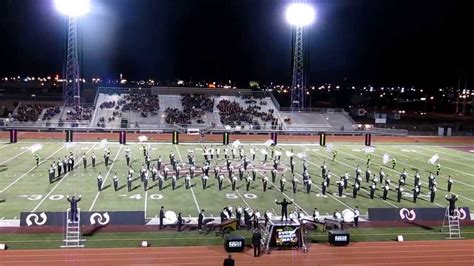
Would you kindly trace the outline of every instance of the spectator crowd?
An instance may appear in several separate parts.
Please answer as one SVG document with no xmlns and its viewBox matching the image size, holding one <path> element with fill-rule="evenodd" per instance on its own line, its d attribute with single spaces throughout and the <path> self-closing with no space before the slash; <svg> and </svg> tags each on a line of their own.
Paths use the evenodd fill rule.
<svg viewBox="0 0 474 266">
<path fill-rule="evenodd" d="M 207 112 L 213 112 L 214 100 L 203 94 L 182 94 L 181 97 L 181 104 L 183 108 L 182 111 L 177 108 L 166 108 L 166 114 L 165 121 L 169 124 L 177 124 L 181 126 L 186 126 L 192 124 L 192 120 L 197 120 L 197 123 L 201 124 L 205 123 L 202 117 Z"/>
</svg>

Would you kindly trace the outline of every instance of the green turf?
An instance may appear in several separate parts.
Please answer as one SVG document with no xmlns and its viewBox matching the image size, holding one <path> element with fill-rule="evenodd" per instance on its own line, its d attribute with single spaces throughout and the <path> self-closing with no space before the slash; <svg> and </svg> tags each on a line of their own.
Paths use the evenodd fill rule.
<svg viewBox="0 0 474 266">
<path fill-rule="evenodd" d="M 295 196 L 291 191 L 290 172 L 286 172 L 287 183 L 284 195 L 273 185 L 269 184 L 270 189 L 263 193 L 260 179 L 253 183 L 249 192 L 245 191 L 245 183 L 239 180 L 237 192 L 231 191 L 230 182 L 226 180 L 223 192 L 218 190 L 211 166 L 209 188 L 203 191 L 200 177 L 194 179 L 195 186 L 187 191 L 184 187 L 184 178 L 178 180 L 178 190 L 172 191 L 169 182 L 163 191 L 159 191 L 157 185 L 145 193 L 139 180 L 134 181 L 135 189 L 129 193 L 124 187 L 116 193 L 112 187 L 112 176 L 116 172 L 120 180 L 120 186 L 124 185 L 127 172 L 123 147 L 116 143 L 110 143 L 112 166 L 107 169 L 103 162 L 103 147 L 98 143 L 78 143 L 68 150 L 59 142 L 42 142 L 43 148 L 39 153 L 44 160 L 39 167 L 35 167 L 33 154 L 26 149 L 34 143 L 0 144 L 0 191 L 4 190 L 0 195 L 6 202 L 0 204 L 0 218 L 9 219 L 18 218 L 21 211 L 64 211 L 68 206 L 65 195 L 81 194 L 83 199 L 78 206 L 83 210 L 145 210 L 147 218 L 154 217 L 162 204 L 168 210 L 182 212 L 184 216 L 197 216 L 199 208 L 205 208 L 208 215 L 218 216 L 223 207 L 227 205 L 257 208 L 262 211 L 268 209 L 278 211 L 278 206 L 272 201 L 286 197 L 295 199 L 295 207 L 300 207 L 310 214 L 315 206 L 324 214 L 358 205 L 364 215 L 370 207 L 426 207 L 447 206 L 444 198 L 448 173 L 454 177 L 453 192 L 460 195 L 458 205 L 474 208 L 474 154 L 454 150 L 438 146 L 401 144 L 393 145 L 377 145 L 373 154 L 371 169 L 373 173 L 378 173 L 381 166 L 390 177 L 393 183 L 397 183 L 399 174 L 403 168 L 407 169 L 409 176 L 407 180 L 406 191 L 411 192 L 415 168 L 419 170 L 423 183 L 422 194 L 427 194 L 427 183 L 429 171 L 436 171 L 436 166 L 426 162 L 434 154 L 439 154 L 442 167 L 441 174 L 437 179 L 438 191 L 435 204 L 429 202 L 428 197 L 420 198 L 416 204 L 412 203 L 411 197 L 405 197 L 400 203 L 396 202 L 395 191 L 390 191 L 388 201 L 381 200 L 381 189 L 376 194 L 378 198 L 371 200 L 366 196 L 368 184 L 363 181 L 361 190 L 357 199 L 353 199 L 351 189 L 346 190 L 346 198 L 337 198 L 331 194 L 336 191 L 335 182 L 346 170 L 354 178 L 356 165 L 360 164 L 363 178 L 365 169 L 366 157 L 361 144 L 346 143 L 334 145 L 334 149 L 339 152 L 335 162 L 331 161 L 332 155 L 323 148 L 313 145 L 301 144 L 283 145 L 276 147 L 283 152 L 281 163 L 288 166 L 290 160 L 283 154 L 288 150 L 293 149 L 295 153 L 305 152 L 309 162 L 309 170 L 313 180 L 313 190 L 311 194 L 305 194 L 301 183 Z M 177 145 L 152 143 L 151 155 L 154 160 L 160 154 L 164 163 L 169 163 L 168 156 L 171 150 L 176 154 L 176 158 L 185 162 L 188 149 L 193 149 L 196 155 L 197 166 L 202 166 L 202 145 Z M 75 170 L 56 183 L 49 184 L 47 180 L 47 171 L 51 163 L 59 157 L 64 157 L 70 150 L 74 153 L 78 163 Z M 320 192 L 321 175 L 320 166 L 325 161 L 333 175 L 329 189 L 331 196 L 324 198 L 315 196 Z M 143 161 L 141 144 L 128 144 L 131 149 L 136 177 Z M 79 156 L 88 152 L 89 165 L 91 151 L 96 153 L 98 163 L 96 167 L 84 169 Z M 382 157 L 385 152 L 398 159 L 398 164 L 395 170 L 391 170 L 391 163 L 383 166 Z M 106 189 L 98 194 L 96 182 L 99 171 L 105 179 Z M 301 160 L 295 156 L 296 172 L 302 173 Z M 258 151 L 255 164 L 261 167 L 263 155 Z M 218 163 L 223 166 L 223 147 L 221 147 L 221 159 Z M 247 155 L 251 144 L 243 144 Z M 232 164 L 239 165 L 241 161 L 236 159 Z M 271 169 L 272 163 L 268 162 L 266 167 Z M 262 144 L 252 145 L 261 149 Z"/>
<path fill-rule="evenodd" d="M 161 231 L 159 232 L 108 233 L 97 233 L 92 236 L 84 237 L 86 247 L 90 248 L 131 247 L 138 247 L 142 240 L 147 240 L 152 247 L 169 246 L 188 246 L 219 245 L 223 245 L 223 238 L 212 233 L 207 235 L 195 232 L 179 232 Z M 421 240 L 443 240 L 447 236 L 440 233 L 438 228 L 428 229 L 417 227 L 411 227 L 409 228 L 374 228 L 348 229 L 351 237 L 351 242 L 382 241 L 394 241 L 397 235 L 403 235 L 406 241 Z M 62 234 L 2 234 L 0 237 L 0 242 L 8 245 L 9 249 L 54 249 L 62 245 Z M 305 240 L 308 243 L 326 243 L 328 239 L 327 232 L 315 231 L 306 233 Z M 464 227 L 462 234 L 465 239 L 474 239 L 474 227 Z M 244 230 L 231 233 L 231 234 L 245 236 L 247 245 L 251 244 L 251 232 Z"/>
</svg>

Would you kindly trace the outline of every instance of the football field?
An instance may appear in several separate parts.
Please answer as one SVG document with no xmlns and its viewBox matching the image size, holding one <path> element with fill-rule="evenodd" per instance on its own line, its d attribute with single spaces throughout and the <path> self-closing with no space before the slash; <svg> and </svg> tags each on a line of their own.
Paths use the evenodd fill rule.
<svg viewBox="0 0 474 266">
<path fill-rule="evenodd" d="M 132 143 L 125 145 L 114 143 L 107 144 L 111 151 L 111 164 L 106 168 L 103 157 L 105 145 L 99 142 L 79 142 L 66 146 L 60 142 L 41 142 L 0 143 L 0 198 L 5 200 L 0 206 L 0 219 L 18 219 L 21 211 L 65 211 L 68 207 L 66 195 L 83 195 L 78 207 L 84 211 L 112 211 L 125 210 L 144 211 L 146 219 L 157 216 L 160 207 L 182 213 L 184 217 L 196 217 L 200 209 L 205 209 L 208 216 L 219 216 L 221 210 L 227 206 L 257 209 L 262 212 L 269 210 L 279 214 L 279 206 L 273 202 L 285 198 L 294 201 L 293 206 L 310 215 L 316 206 L 322 215 L 331 214 L 335 209 L 342 210 L 359 206 L 362 214 L 366 214 L 368 208 L 428 207 L 446 207 L 447 177 L 451 175 L 454 181 L 452 192 L 459 195 L 458 206 L 474 208 L 474 147 L 464 147 L 466 151 L 460 149 L 425 144 L 377 144 L 371 154 L 370 170 L 377 176 L 381 167 L 392 181 L 387 200 L 383 200 L 381 185 L 377 183 L 376 199 L 369 198 L 369 184 L 365 180 L 367 154 L 364 146 L 358 143 L 334 143 L 332 149 L 337 151 L 337 158 L 332 162 L 332 152 L 315 144 L 279 144 L 274 149 L 282 153 L 276 181 L 272 182 L 270 172 L 274 164 L 270 156 L 271 148 L 259 143 L 242 143 L 245 154 L 251 159 L 249 148 L 256 148 L 256 160 L 249 162 L 258 169 L 257 179 L 252 182 L 247 192 L 245 180 L 237 180 L 237 190 L 232 191 L 230 179 L 226 177 L 222 191 L 219 191 L 213 170 L 216 163 L 221 169 L 225 168 L 224 145 L 212 145 L 221 150 L 219 159 L 214 158 L 211 164 L 207 189 L 203 190 L 200 170 L 204 160 L 202 145 L 197 143 L 176 145 L 161 143 Z M 156 159 L 161 156 L 163 163 L 169 167 L 169 154 L 174 153 L 182 169 L 176 190 L 172 190 L 169 178 L 160 192 L 156 183 L 150 179 L 148 191 L 145 191 L 138 174 L 144 162 L 142 145 L 149 146 L 152 160 L 151 165 L 156 164 Z M 75 168 L 50 185 L 48 179 L 48 169 L 53 162 L 71 153 L 75 155 Z M 438 189 L 434 203 L 429 201 L 428 178 L 430 172 L 436 173 L 436 165 L 427 162 L 436 153 L 442 170 L 437 178 Z M 194 185 L 188 190 L 184 185 L 184 176 L 188 171 L 187 156 L 190 151 L 195 155 L 197 176 L 190 182 Z M 125 158 L 125 146 L 131 149 L 133 167 L 135 171 L 132 191 L 127 191 L 126 179 L 128 170 Z M 332 174 L 331 184 L 325 197 L 321 195 L 321 166 L 324 161 Z M 313 184 L 311 193 L 307 194 L 302 182 L 302 167 L 303 157 L 307 160 L 308 168 Z M 292 191 L 290 164 L 286 152 L 291 150 L 295 155 L 295 174 L 299 181 L 297 194 Z M 415 170 L 420 172 L 422 184 L 421 194 L 416 204 L 411 201 Z M 346 171 L 350 174 L 349 186 L 342 197 L 337 196 L 336 182 Z M 408 174 L 402 200 L 397 203 L 396 190 L 400 174 L 405 167 Z M 361 167 L 362 186 L 356 199 L 351 196 L 357 164 Z M 40 166 L 36 166 L 34 154 L 30 150 L 31 145 L 42 144 L 42 149 L 37 152 L 41 158 Z M 397 160 L 397 166 L 392 170 L 392 162 L 383 165 L 383 157 L 386 153 Z M 232 162 L 236 176 L 242 162 L 238 155 Z M 119 179 L 119 191 L 113 191 L 112 178 L 116 172 Z M 97 190 L 97 177 L 100 173 L 104 180 L 103 191 Z M 264 174 L 269 178 L 268 189 L 264 193 L 261 179 Z M 280 192 L 280 177 L 283 172 L 286 178 L 285 190 Z M 91 166 L 92 152 L 97 156 L 96 167 Z M 81 157 L 85 154 L 89 165 L 84 169 Z M 265 164 L 262 149 L 268 150 L 269 158 Z"/>
</svg>

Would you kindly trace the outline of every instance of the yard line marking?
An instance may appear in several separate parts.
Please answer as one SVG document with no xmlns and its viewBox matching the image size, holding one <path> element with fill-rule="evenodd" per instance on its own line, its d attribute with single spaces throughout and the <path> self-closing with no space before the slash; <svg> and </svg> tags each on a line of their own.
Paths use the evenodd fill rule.
<svg viewBox="0 0 474 266">
<path fill-rule="evenodd" d="M 58 182 L 57 180 L 57 184 L 48 192 L 46 196 L 42 198 L 42 199 L 35 207 L 31 212 L 35 212 L 44 202 L 51 194 L 62 182 L 62 181 L 66 179 L 66 177 L 73 171 L 68 171 Z M 79 160 L 74 164 L 73 168 L 79 164 L 80 164 L 80 160 Z M 88 150 L 86 154 L 90 152 L 95 145 Z"/>
<path fill-rule="evenodd" d="M 425 147 L 419 146 L 417 146 L 418 148 L 433 152 L 434 153 L 438 153 L 463 159 L 466 159 L 466 156 L 460 156 L 453 154 L 451 154 L 447 152 L 443 152 L 444 149 L 447 149 L 443 147 L 439 147 L 437 148 L 439 149 L 431 149 Z M 445 161 L 458 164 L 471 168 L 474 166 L 462 163 L 453 160 L 449 160 L 444 158 L 441 160 Z M 457 150 L 453 149 L 452 150 L 457 152 Z M 474 160 L 474 156 L 472 156 L 473 158 Z M 440 150 L 439 148 L 443 148 L 441 149 Z"/>
<path fill-rule="evenodd" d="M 144 208 L 144 216 L 146 220 L 147 218 L 147 203 L 148 195 L 148 191 L 149 190 L 145 191 L 145 195 Z"/>
<path fill-rule="evenodd" d="M 27 175 L 34 170 L 38 168 L 39 167 L 35 166 L 28 171 L 19 177 L 2 190 L 0 192 L 1 193 L 5 192 L 7 190 L 12 186 L 22 179 L 23 177 Z M 64 146 L 63 146 L 57 150 L 52 154 L 49 156 L 44 160 L 40 161 L 40 165 L 42 164 L 52 157 L 57 153 L 63 149 L 64 149 Z"/>
<path fill-rule="evenodd" d="M 8 159 L 2 162 L 0 162 L 0 165 L 2 165 L 16 158 L 24 153 L 28 151 L 29 150 L 26 150 L 16 155 L 15 156 Z"/>
<path fill-rule="evenodd" d="M 351 209 L 353 208 L 349 206 L 340 200 L 329 193 L 328 194 L 329 196 L 338 202 L 347 207 Z M 382 201 L 394 207 L 399 208 L 399 207 L 395 205 L 388 201 L 384 201 L 386 200 Z M 314 166 L 319 167 L 319 166 L 309 160 L 306 161 Z M 360 188 L 366 192 L 369 192 L 362 187 Z M 317 185 L 315 184 L 316 187 L 321 190 L 321 188 Z M 349 167 L 351 167 L 350 165 L 343 163 L 342 163 Z M 340 177 L 340 175 L 337 175 L 335 172 L 331 171 L 332 172 L 338 176 Z M 331 159 L 328 155 L 324 155 L 327 157 L 330 159 Z M 302 175 L 298 173 L 296 174 L 302 177 Z M 302 160 L 298 157 L 295 158 Z M 377 198 L 380 198 L 380 196 L 377 196 Z M 283 148 L 286 152 L 287 150 Z"/>
<path fill-rule="evenodd" d="M 2 146 L 0 146 L 0 149 L 2 149 L 8 146 L 10 144 L 6 144 Z"/>
<path fill-rule="evenodd" d="M 190 187 L 193 198 L 196 205 L 196 206 L 198 213 L 199 213 L 201 209 L 200 208 L 196 198 L 195 195 L 192 185 L 191 183 L 191 187 Z M 181 162 L 182 160 L 182 158 L 178 148 L 176 144 L 174 144 L 176 150 L 180 159 Z"/>
<path fill-rule="evenodd" d="M 117 160 L 117 158 L 119 155 L 123 147 L 123 145 L 121 145 L 109 169 L 110 170 L 108 170 L 103 182 L 102 183 L 101 190 L 97 192 L 95 197 L 89 209 L 89 212 L 92 211 L 93 208 L 99 196 L 101 191 L 102 191 L 103 186 L 104 186 L 109 175 L 111 170 L 112 170 L 113 166 Z"/>
</svg>

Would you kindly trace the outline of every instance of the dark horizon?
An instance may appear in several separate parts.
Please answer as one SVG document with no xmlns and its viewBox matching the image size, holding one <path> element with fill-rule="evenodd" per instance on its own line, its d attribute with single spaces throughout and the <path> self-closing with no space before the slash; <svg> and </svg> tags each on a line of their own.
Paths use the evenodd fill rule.
<svg viewBox="0 0 474 266">
<path fill-rule="evenodd" d="M 243 0 L 218 1 L 212 0 L 191 1 L 181 0 L 167 1 L 139 0 L 92 0 L 94 10 L 82 19 L 83 55 L 84 77 L 98 76 L 104 79 L 115 78 L 122 73 L 129 79 L 153 78 L 157 80 L 231 80 L 244 85 L 251 80 L 291 84 L 291 29 L 284 19 L 284 8 L 289 1 L 263 0 L 259 1 Z M 415 86 L 436 88 L 444 86 L 456 86 L 458 77 L 471 78 L 474 73 L 472 48 L 474 44 L 470 37 L 469 2 L 441 0 L 426 1 L 314 0 L 318 15 L 316 22 L 307 32 L 307 84 L 318 84 L 328 82 Z M 63 64 L 66 29 L 66 19 L 56 12 L 52 0 L 8 0 L 0 2 L 0 33 L 2 37 L 0 44 L 0 76 L 24 74 L 47 75 L 60 72 Z"/>
</svg>

